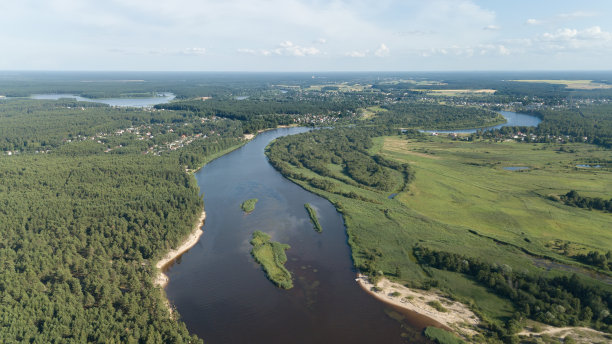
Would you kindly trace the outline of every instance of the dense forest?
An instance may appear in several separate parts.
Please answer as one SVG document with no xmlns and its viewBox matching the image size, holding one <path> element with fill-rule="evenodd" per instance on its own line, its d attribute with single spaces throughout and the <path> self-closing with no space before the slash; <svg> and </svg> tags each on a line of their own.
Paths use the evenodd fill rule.
<svg viewBox="0 0 612 344">
<path fill-rule="evenodd" d="M 419 240 L 457 241 L 459 231 L 444 228 L 442 237 L 436 237 L 434 222 L 401 207 L 388 194 L 409 191 L 416 174 L 411 166 L 376 153 L 376 137 L 391 135 L 423 139 L 417 129 L 482 127 L 500 123 L 503 119 L 493 110 L 512 104 L 545 104 L 529 111 L 543 120 L 538 128 L 506 128 L 477 135 L 490 137 L 508 135 L 517 131 L 537 135 L 539 140 L 560 140 L 591 143 L 607 148 L 612 147 L 611 105 L 603 103 L 574 106 L 574 99 L 606 98 L 608 91 L 570 91 L 558 85 L 509 82 L 504 80 L 529 79 L 520 73 L 489 76 L 476 73 L 469 79 L 462 73 L 406 74 L 389 73 L 265 74 L 241 75 L 233 73 L 41 73 L 0 74 L 0 265 L 0 337 L 4 342 L 195 343 L 202 341 L 189 333 L 183 323 L 170 316 L 162 292 L 152 284 L 156 261 L 189 233 L 203 206 L 194 178 L 187 172 L 245 143 L 244 134 L 284 125 L 296 124 L 320 127 L 308 133 L 279 139 L 266 150 L 270 161 L 283 175 L 332 200 L 339 211 L 349 214 L 348 208 L 357 209 L 370 221 L 367 228 L 359 228 L 354 217 L 345 216 L 356 267 L 373 276 L 414 273 L 405 261 L 417 259 L 424 269 L 456 272 L 514 303 L 520 315 L 555 325 L 587 325 L 610 332 L 612 295 L 575 276 L 543 277 L 439 249 L 413 245 L 417 234 Z M 37 93 L 69 93 L 91 98 L 155 96 L 163 92 L 175 93 L 177 101 L 148 108 L 123 108 L 66 99 L 56 101 L 21 98 Z M 457 88 L 496 88 L 495 95 L 433 98 L 425 90 Z M 609 201 L 585 197 L 571 192 L 560 198 L 565 204 L 610 212 Z M 610 253 L 584 252 L 572 258 L 602 270 L 611 269 Z M 413 282 L 423 288 L 435 284 L 433 279 Z M 507 329 L 499 330 L 500 336 L 514 333 Z M 428 78 L 436 81 L 425 85 L 419 83 Z M 370 108 L 372 115 L 359 117 Z M 407 229 L 406 223 L 420 227 Z"/>
<path fill-rule="evenodd" d="M 411 102 L 409 103 L 396 103 L 382 106 L 386 111 L 380 113 L 371 121 L 376 124 L 397 127 L 405 127 L 423 129 L 437 129 L 441 130 L 492 126 L 506 121 L 501 115 L 495 112 L 481 108 L 464 106 L 455 106 L 418 102 Z"/>
<path fill-rule="evenodd" d="M 421 264 L 436 268 L 465 274 L 496 293 L 513 301 L 522 315 L 539 321 L 557 326 L 570 326 L 585 325 L 611 332 L 612 322 L 612 316 L 609 311 L 612 307 L 612 293 L 596 288 L 584 283 L 577 275 L 552 278 L 515 271 L 508 265 L 497 265 L 467 256 L 433 250 L 426 247 L 416 246 L 414 250 L 414 254 Z"/>
<path fill-rule="evenodd" d="M 486 138 L 495 138 L 513 136 L 519 133 L 527 135 L 524 139 L 528 142 L 584 142 L 608 148 L 612 148 L 612 105 L 606 104 L 593 105 L 578 107 L 571 107 L 559 109 L 548 108 L 535 110 L 523 109 L 519 109 L 519 111 L 533 115 L 542 119 L 542 122 L 536 127 L 503 127 L 499 129 L 483 132 L 479 132 L 476 136 Z"/>
<path fill-rule="evenodd" d="M 410 181 L 411 173 L 408 165 L 399 164 L 379 156 L 371 157 L 368 153 L 368 149 L 372 147 L 372 137 L 395 133 L 400 131 L 381 127 L 371 127 L 367 128 L 351 128 L 331 130 L 325 129 L 315 131 L 298 136 L 283 137 L 283 144 L 272 145 L 267 153 L 272 164 L 284 174 L 296 179 L 308 181 L 312 186 L 332 192 L 343 192 L 328 181 L 290 173 L 287 163 L 299 167 L 303 166 L 319 175 L 329 177 L 352 185 L 389 191 L 405 188 Z M 359 197 L 353 194 L 346 194 L 350 197 Z M 339 168 L 344 173 L 336 173 Z M 351 178 L 346 178 L 344 174 Z"/>
<path fill-rule="evenodd" d="M 243 144 L 241 123 L 229 120 L 202 120 L 193 114 L 167 111 L 154 112 L 128 108 L 122 109 L 87 103 L 59 101 L 3 100 L 0 105 L 4 150 L 15 154 L 0 156 L 0 221 L 2 233 L 0 240 L 0 283 L 1 297 L 0 316 L 3 320 L 0 336 L 4 342 L 75 342 L 122 343 L 197 342 L 201 341 L 188 333 L 183 323 L 171 318 L 161 293 L 152 285 L 156 260 L 189 233 L 203 206 L 194 178 L 185 173 L 185 167 L 196 168 L 218 154 Z M 142 155 L 152 148 L 182 138 L 181 149 L 165 149 L 156 154 Z M 129 127 L 138 127 L 142 133 L 124 132 Z"/>
</svg>

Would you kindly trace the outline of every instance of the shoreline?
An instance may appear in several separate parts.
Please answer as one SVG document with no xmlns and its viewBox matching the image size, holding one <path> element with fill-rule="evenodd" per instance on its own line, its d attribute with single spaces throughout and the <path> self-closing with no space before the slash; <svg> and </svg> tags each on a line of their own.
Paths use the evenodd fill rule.
<svg viewBox="0 0 612 344">
<path fill-rule="evenodd" d="M 454 332 L 467 339 L 474 335 L 478 334 L 477 327 L 480 322 L 478 316 L 471 311 L 467 306 L 457 301 L 451 300 L 433 291 L 418 290 L 406 287 L 398 283 L 392 282 L 385 278 L 375 285 L 371 283 L 368 277 L 361 274 L 357 274 L 356 281 L 364 291 L 381 301 L 406 310 L 412 311 L 431 319 L 448 328 L 453 330 Z M 436 309 L 427 303 L 434 301 L 438 301 L 447 311 L 443 312 Z M 371 289 L 377 287 L 381 290 L 377 292 Z M 394 293 L 400 293 L 396 296 L 392 295 Z"/>
<path fill-rule="evenodd" d="M 206 212 L 203 210 L 198 220 L 194 225 L 194 229 L 186 239 L 176 248 L 171 250 L 160 260 L 156 263 L 156 267 L 159 271 L 153 282 L 155 286 L 158 286 L 162 288 L 166 287 L 169 281 L 169 277 L 163 272 L 164 268 L 185 253 L 194 246 L 196 245 L 203 233 L 202 226 L 206 217 Z"/>
</svg>

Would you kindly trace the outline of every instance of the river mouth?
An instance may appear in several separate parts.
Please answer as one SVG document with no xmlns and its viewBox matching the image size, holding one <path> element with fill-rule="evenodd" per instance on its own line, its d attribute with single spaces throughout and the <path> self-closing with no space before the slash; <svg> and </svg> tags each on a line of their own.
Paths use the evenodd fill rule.
<svg viewBox="0 0 612 344">
<path fill-rule="evenodd" d="M 203 190 L 207 216 L 200 241 L 167 271 L 170 281 L 166 289 L 166 294 L 191 332 L 198 335 L 209 343 L 316 343 L 339 342 L 368 343 L 430 343 L 421 334 L 423 327 L 435 324 L 432 320 L 383 304 L 363 291 L 355 281 L 355 273 L 342 217 L 328 201 L 305 190 L 281 176 L 268 162 L 264 154 L 265 146 L 276 137 L 306 132 L 307 128 L 283 128 L 262 133 L 245 146 L 208 164 L 196 174 L 199 187 Z M 266 232 L 276 241 L 289 244 L 287 268 L 292 272 L 295 287 L 290 290 L 283 290 L 274 286 L 251 257 L 249 241 L 254 230 Z M 316 233 L 304 206 L 307 202 L 316 210 L 323 232 Z M 240 203 L 251 198 L 259 198 L 254 212 L 247 215 L 240 208 Z"/>
</svg>

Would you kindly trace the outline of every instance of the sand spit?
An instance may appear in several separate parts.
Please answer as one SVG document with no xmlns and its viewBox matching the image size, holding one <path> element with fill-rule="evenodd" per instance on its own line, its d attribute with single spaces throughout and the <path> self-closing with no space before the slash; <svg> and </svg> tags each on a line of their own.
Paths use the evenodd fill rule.
<svg viewBox="0 0 612 344">
<path fill-rule="evenodd" d="M 190 249 L 197 244 L 203 232 L 201 228 L 206 217 L 205 211 L 203 211 L 200 217 L 194 226 L 192 233 L 187 237 L 183 243 L 176 248 L 168 252 L 161 260 L 157 262 L 156 267 L 160 270 L 159 273 L 154 280 L 154 284 L 163 288 L 168 284 L 169 279 L 167 275 L 163 272 L 163 268 L 175 260 Z"/>
<path fill-rule="evenodd" d="M 476 329 L 481 320 L 465 305 L 461 303 L 445 297 L 440 294 L 433 291 L 427 291 L 408 288 L 400 284 L 392 282 L 384 278 L 376 285 L 372 284 L 366 275 L 357 274 L 357 281 L 362 288 L 369 293 L 380 300 L 399 307 L 413 311 L 428 317 L 447 327 L 452 329 L 462 336 L 468 338 L 478 333 Z M 433 301 L 437 301 L 447 310 L 446 312 L 440 311 L 428 304 Z"/>
</svg>

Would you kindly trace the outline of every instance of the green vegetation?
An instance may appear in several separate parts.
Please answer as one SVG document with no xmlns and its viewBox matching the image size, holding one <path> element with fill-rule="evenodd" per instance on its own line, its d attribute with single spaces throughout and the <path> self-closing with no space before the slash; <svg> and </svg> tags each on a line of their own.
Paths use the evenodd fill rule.
<svg viewBox="0 0 612 344">
<path fill-rule="evenodd" d="M 0 307 L 0 317 L 9 321 L 0 331 L 2 342 L 202 342 L 190 334 L 183 323 L 171 317 L 162 294 L 152 283 L 156 275 L 155 262 L 190 233 L 203 205 L 193 176 L 185 173 L 185 167 L 197 168 L 218 154 L 235 148 L 243 144 L 240 122 L 225 120 L 203 121 L 191 114 L 116 108 L 96 104 L 68 101 L 6 100 L 0 101 L 0 148 L 0 220 L 2 231 L 0 249 L 2 303 Z"/>
<path fill-rule="evenodd" d="M 449 312 L 447 311 L 449 310 L 444 307 L 442 305 L 439 301 L 435 300 L 433 300 L 426 303 L 428 304 L 428 305 L 440 312 Z"/>
<path fill-rule="evenodd" d="M 389 126 L 414 128 L 421 129 L 450 129 L 485 127 L 500 124 L 506 122 L 505 118 L 498 113 L 478 107 L 464 106 L 455 106 L 433 103 L 409 102 L 402 102 L 382 106 L 386 111 L 371 119 L 370 122 Z"/>
<path fill-rule="evenodd" d="M 241 208 L 244 212 L 249 213 L 253 211 L 254 211 L 256 203 L 258 202 L 258 199 L 254 198 L 253 199 L 249 199 L 245 201 L 241 204 Z"/>
<path fill-rule="evenodd" d="M 440 269 L 458 272 L 472 276 L 478 283 L 485 285 L 499 295 L 513 300 L 522 314 L 535 320 L 557 326 L 563 326 L 585 324 L 590 326 L 606 328 L 605 324 L 612 324 L 612 319 L 609 310 L 612 306 L 612 291 L 607 292 L 582 282 L 577 275 L 549 278 L 545 278 L 538 274 L 532 274 L 523 272 L 517 273 L 509 265 L 503 264 L 499 266 L 463 255 L 440 252 L 417 246 L 413 252 L 420 263 Z M 428 303 L 433 307 L 441 311 L 442 306 Z"/>
<path fill-rule="evenodd" d="M 562 195 L 558 198 L 562 201 L 567 205 L 578 207 L 605 211 L 612 212 L 612 198 L 609 200 L 605 200 L 599 197 L 586 197 L 580 196 L 576 190 L 572 190 L 565 194 L 566 195 Z"/>
<path fill-rule="evenodd" d="M 291 289 L 293 285 L 291 274 L 284 266 L 287 260 L 285 250 L 289 249 L 290 245 L 270 241 L 270 236 L 260 231 L 254 231 L 252 240 L 250 242 L 253 247 L 251 253 L 257 263 L 261 265 L 269 280 L 279 287 L 285 289 Z"/>
<path fill-rule="evenodd" d="M 555 240 L 572 243 L 578 249 L 596 248 L 603 251 L 612 246 L 612 234 L 609 230 L 610 214 L 571 207 L 549 199 L 548 195 L 562 193 L 571 188 L 591 197 L 604 197 L 612 178 L 612 174 L 606 169 L 576 169 L 577 161 L 605 159 L 609 154 L 606 150 L 585 144 L 528 144 L 512 142 L 496 143 L 426 136 L 409 131 L 400 136 L 379 137 L 389 131 L 373 128 L 322 130 L 279 139 L 268 148 L 268 155 L 273 165 L 282 173 L 304 187 L 329 199 L 344 216 L 355 265 L 362 271 L 373 276 L 383 275 L 414 287 L 443 289 L 463 302 L 471 305 L 489 325 L 488 336 L 512 338 L 514 329 L 502 325 L 517 317 L 529 317 L 557 324 L 583 323 L 607 331 L 611 330 L 607 311 L 612 306 L 606 302 L 611 287 L 591 277 L 579 260 L 560 253 L 555 247 Z M 457 270 L 446 271 L 419 259 L 411 249 L 415 245 L 446 254 L 463 256 L 468 263 L 473 259 L 491 262 L 491 272 L 501 267 L 517 272 L 517 276 L 541 276 L 543 282 L 561 289 L 561 282 L 570 280 L 573 271 L 581 275 L 575 277 L 583 290 L 593 290 L 591 300 L 571 294 L 585 306 L 569 308 L 567 317 L 558 316 L 561 302 L 532 288 L 521 291 L 519 299 L 496 290 L 491 278 L 486 283 L 476 275 L 469 275 Z M 348 162 L 356 165 L 377 164 L 363 170 L 371 172 L 366 178 L 351 174 L 343 156 L 349 154 L 356 157 Z M 546 273 L 534 264 L 536 258 L 558 262 L 557 269 Z M 601 317 L 586 321 L 586 304 L 597 308 Z M 387 173 L 387 183 L 365 183 L 377 173 Z M 503 170 L 504 166 L 530 166 L 529 170 L 517 172 Z M 386 198 L 392 190 L 400 191 L 393 200 Z M 530 310 L 525 309 L 524 300 L 531 300 Z M 602 281 L 608 276 L 594 275 Z M 371 135 L 360 136 L 365 129 Z M 572 300 L 567 293 L 562 298 Z"/>
<path fill-rule="evenodd" d="M 316 231 L 320 233 L 322 232 L 322 228 L 318 220 L 316 211 L 309 205 L 311 204 L 306 203 L 304 206 L 308 213 Z"/>
<path fill-rule="evenodd" d="M 438 344 L 462 344 L 466 342 L 457 337 L 453 334 L 447 331 L 432 326 L 428 326 L 424 332 L 426 337 L 431 340 Z"/>
</svg>

